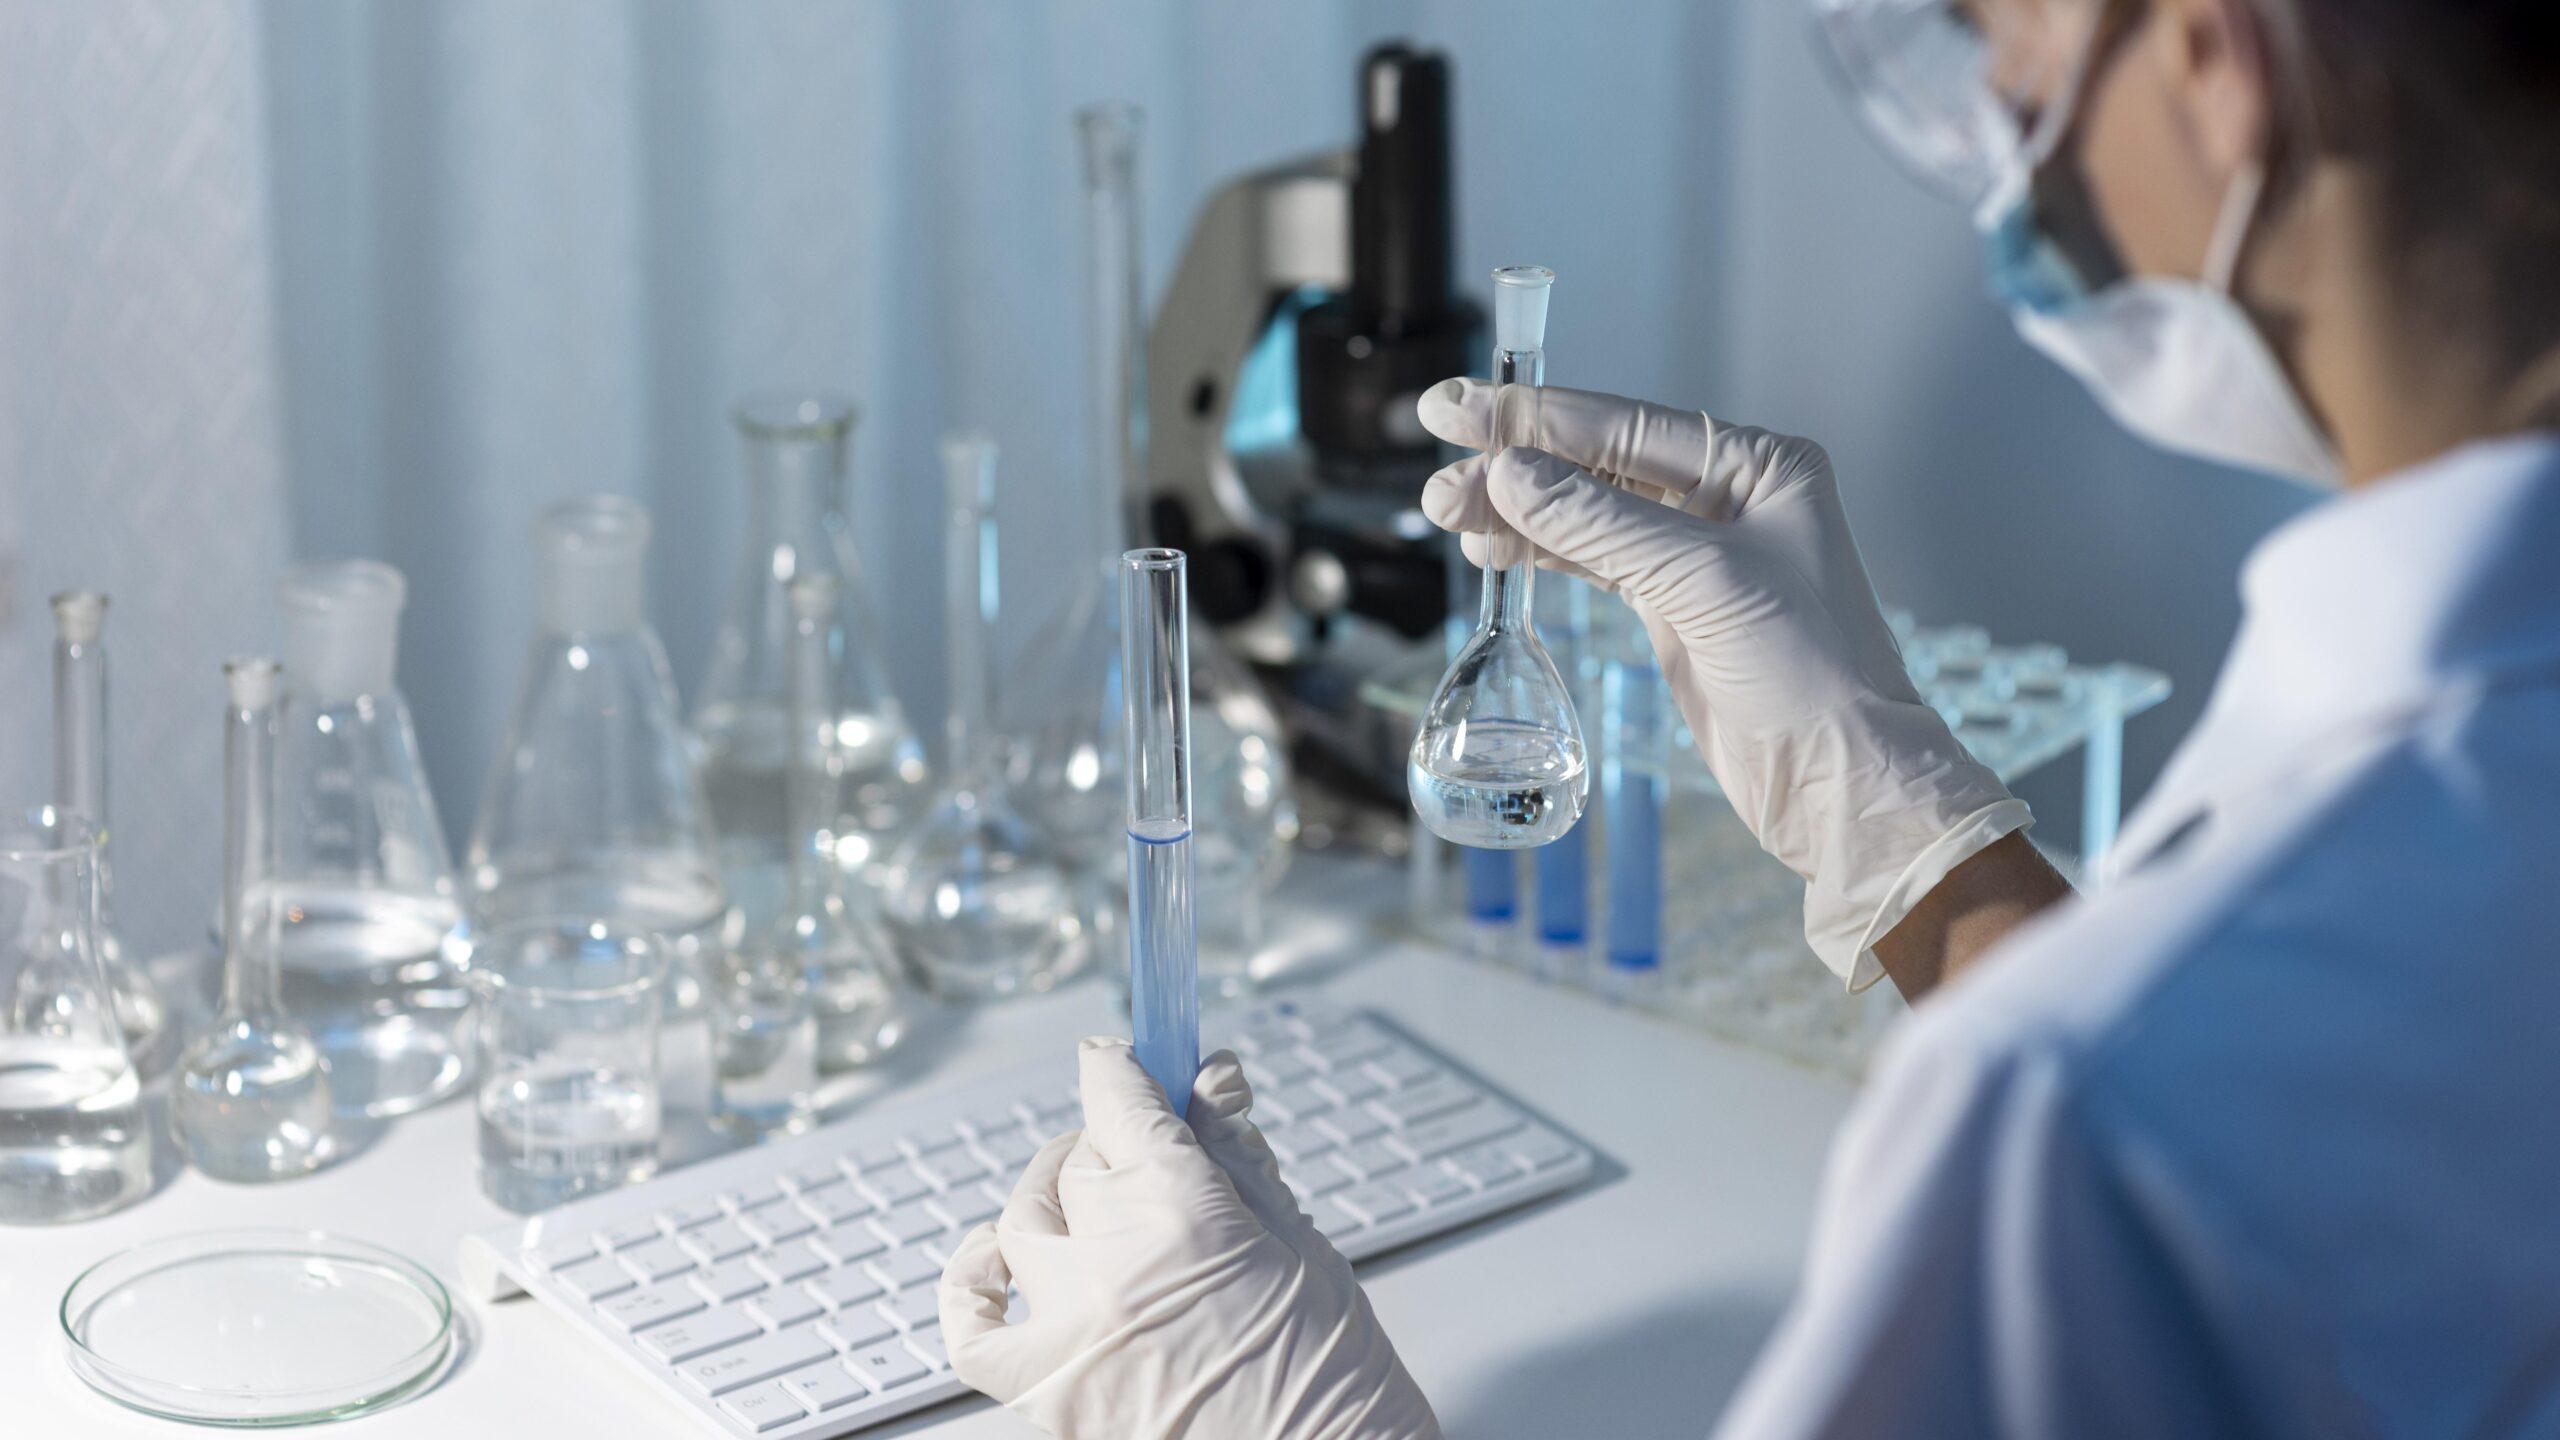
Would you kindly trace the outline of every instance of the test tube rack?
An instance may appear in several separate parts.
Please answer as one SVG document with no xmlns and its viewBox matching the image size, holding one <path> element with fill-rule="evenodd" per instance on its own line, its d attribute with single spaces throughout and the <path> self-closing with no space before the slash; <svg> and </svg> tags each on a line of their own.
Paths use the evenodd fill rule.
<svg viewBox="0 0 2560 1440">
<path fill-rule="evenodd" d="M 1469 919 L 1458 900 L 1453 849 L 1415 826 L 1407 908 L 1396 924 L 1496 964 L 1519 968 L 1836 1074 L 1862 1074 L 1881 1032 L 1904 1007 L 1887 983 L 1853 995 L 1812 954 L 1801 935 L 1802 882 L 1762 851 L 1726 803 L 1683 727 L 1672 737 L 1661 842 L 1667 866 L 1660 965 L 1650 972 L 1617 969 L 1603 962 L 1597 936 L 1575 947 L 1539 940 L 1533 914 L 1496 926 Z M 2160 704 L 2173 688 L 2166 675 L 2130 664 L 2078 664 L 2049 644 L 1996 645 L 1975 625 L 1920 626 L 1899 612 L 1891 617 L 1916 686 L 1978 758 L 2009 783 L 2079 753 L 2083 815 L 2077 848 L 2067 851 L 2038 838 L 2066 872 L 2092 868 L 2114 840 L 2121 812 L 2124 722 Z M 1406 720 L 1419 716 L 1444 657 L 1429 646 L 1373 677 L 1362 693 L 1369 704 Z M 1605 828 L 1586 818 L 1591 856 L 1589 913 L 1605 914 Z"/>
</svg>

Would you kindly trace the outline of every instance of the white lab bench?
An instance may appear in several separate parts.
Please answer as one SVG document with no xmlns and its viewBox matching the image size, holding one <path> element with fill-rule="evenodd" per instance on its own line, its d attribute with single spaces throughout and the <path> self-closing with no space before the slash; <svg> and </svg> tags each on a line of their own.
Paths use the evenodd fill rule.
<svg viewBox="0 0 2560 1440">
<path fill-rule="evenodd" d="M 1378 898 L 1377 870 L 1318 859 L 1301 865 L 1276 913 L 1327 995 L 1378 1011 L 1595 1147 L 1601 1171 L 1581 1189 L 1362 1266 L 1375 1308 L 1452 1435 L 1477 1440 L 1699 1435 L 1730 1393 L 1782 1307 L 1800 1261 L 1820 1165 L 1852 1091 L 1840 1080 L 1421 945 L 1380 942 L 1339 897 Z M 510 1218 L 478 1195 L 473 1176 L 474 1117 L 466 1099 L 391 1125 L 363 1152 L 309 1180 L 244 1188 L 181 1172 L 144 1202 L 98 1221 L 56 1228 L 0 1228 L 0 1435 L 13 1440 L 121 1440 L 206 1433 L 126 1411 L 87 1390 L 67 1369 L 55 1313 L 66 1285 L 92 1261 L 137 1242 L 203 1229 L 252 1225 L 320 1228 L 394 1248 L 424 1263 L 456 1290 L 464 1321 L 462 1353 L 432 1389 L 345 1429 L 376 1440 L 550 1440 L 554 1437 L 696 1440 L 711 1433 L 643 1388 L 610 1353 L 528 1299 L 485 1306 L 459 1298 L 456 1241 Z M 1103 984 L 1084 981 L 1053 995 L 978 1010 L 910 1055 L 886 1097 L 969 1077 L 1127 1026 Z M 1020 1437 L 1030 1430 L 988 1402 L 971 1397 L 862 1433 L 881 1436 Z"/>
</svg>

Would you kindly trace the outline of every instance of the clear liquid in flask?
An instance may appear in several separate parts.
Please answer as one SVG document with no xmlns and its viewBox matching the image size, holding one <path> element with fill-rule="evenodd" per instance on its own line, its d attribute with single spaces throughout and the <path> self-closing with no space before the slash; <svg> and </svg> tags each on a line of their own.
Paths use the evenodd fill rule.
<svg viewBox="0 0 2560 1440">
<path fill-rule="evenodd" d="M 1425 825 L 1435 834 L 1454 843 L 1488 849 L 1519 849 L 1545 845 L 1568 832 L 1582 812 L 1588 789 L 1584 746 L 1578 737 L 1553 727 L 1513 721 L 1481 721 L 1468 724 L 1462 743 L 1451 750 L 1427 757 L 1417 754 L 1409 766 L 1409 792 Z"/>
</svg>

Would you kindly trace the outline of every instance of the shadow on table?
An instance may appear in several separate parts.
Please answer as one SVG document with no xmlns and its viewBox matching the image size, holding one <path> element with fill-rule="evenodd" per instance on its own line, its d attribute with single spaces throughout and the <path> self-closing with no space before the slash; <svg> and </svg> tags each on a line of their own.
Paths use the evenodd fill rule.
<svg viewBox="0 0 2560 1440">
<path fill-rule="evenodd" d="M 1548 1440 L 1558 1436 L 1664 1437 L 1705 1435 L 1734 1394 L 1785 1307 L 1782 1297 L 1733 1295 L 1658 1310 L 1601 1330 L 1561 1335 L 1544 1350 L 1511 1358 L 1492 1382 L 1441 1401 L 1440 1418 L 1446 1434 L 1476 1440 Z"/>
</svg>

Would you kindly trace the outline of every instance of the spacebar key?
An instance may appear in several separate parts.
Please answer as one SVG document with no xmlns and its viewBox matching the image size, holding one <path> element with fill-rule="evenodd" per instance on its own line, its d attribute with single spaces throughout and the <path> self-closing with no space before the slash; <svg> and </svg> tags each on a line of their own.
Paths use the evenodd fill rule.
<svg viewBox="0 0 2560 1440">
<path fill-rule="evenodd" d="M 809 1326 L 763 1336 L 684 1364 L 678 1369 L 688 1383 L 703 1393 L 716 1396 L 791 1371 L 835 1354 L 832 1346 Z"/>
</svg>

